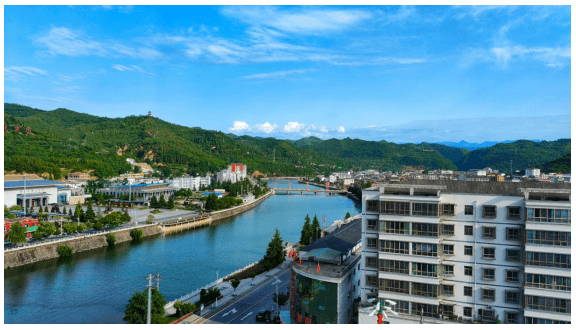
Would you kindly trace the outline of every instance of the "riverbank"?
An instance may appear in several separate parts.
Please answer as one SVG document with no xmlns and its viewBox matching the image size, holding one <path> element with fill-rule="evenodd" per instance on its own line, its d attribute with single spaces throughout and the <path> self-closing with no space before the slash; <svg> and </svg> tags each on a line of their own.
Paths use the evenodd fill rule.
<svg viewBox="0 0 576 330">
<path fill-rule="evenodd" d="M 76 253 L 99 248 L 108 246 L 106 239 L 106 235 L 113 233 L 116 238 L 116 243 L 120 243 L 132 240 L 130 233 L 133 229 L 138 228 L 143 231 L 143 237 L 158 235 L 162 233 L 159 227 L 151 224 L 128 228 L 124 228 L 100 233 L 82 236 L 81 237 L 55 241 L 44 244 L 32 246 L 21 249 L 8 250 L 4 252 L 4 269 L 11 268 L 59 257 L 58 246 L 62 245 L 66 245 L 72 248 L 73 252 Z"/>
</svg>

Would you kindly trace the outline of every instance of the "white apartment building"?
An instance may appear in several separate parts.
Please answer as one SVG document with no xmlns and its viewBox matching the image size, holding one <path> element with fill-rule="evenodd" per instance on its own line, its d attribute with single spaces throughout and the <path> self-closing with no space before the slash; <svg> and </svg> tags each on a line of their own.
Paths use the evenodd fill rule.
<svg viewBox="0 0 576 330">
<path fill-rule="evenodd" d="M 235 183 L 245 179 L 247 176 L 247 166 L 244 164 L 230 164 L 228 168 L 221 171 L 217 173 L 217 182 L 221 183 L 222 182 L 228 182 Z"/>
<path fill-rule="evenodd" d="M 211 177 L 207 175 L 207 176 L 203 177 L 197 176 L 199 177 L 194 177 L 187 175 L 180 177 L 175 177 L 171 182 L 170 188 L 171 187 L 178 189 L 189 189 L 197 191 L 202 187 L 210 186 L 211 182 Z"/>
<path fill-rule="evenodd" d="M 362 268 L 364 275 L 361 279 L 362 301 L 375 297 L 397 301 L 395 309 L 398 313 L 418 315 L 423 312 L 425 317 L 446 318 L 458 321 L 472 321 L 512 323 L 570 323 L 570 189 L 561 184 L 478 182 L 443 180 L 439 181 L 414 181 L 401 184 L 384 184 L 363 191 L 362 204 Z"/>
<path fill-rule="evenodd" d="M 526 178 L 527 177 L 532 177 L 539 178 L 540 176 L 540 169 L 532 168 L 527 168 L 525 171 Z"/>
</svg>

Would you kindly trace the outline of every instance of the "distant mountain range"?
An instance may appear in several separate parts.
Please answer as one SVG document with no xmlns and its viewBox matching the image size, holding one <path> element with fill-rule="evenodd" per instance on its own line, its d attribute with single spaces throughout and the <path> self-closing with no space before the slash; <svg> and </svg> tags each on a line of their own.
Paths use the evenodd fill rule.
<svg viewBox="0 0 576 330">
<path fill-rule="evenodd" d="M 524 140 L 499 142 L 480 149 L 481 145 L 493 143 L 473 144 L 462 141 L 454 146 L 444 143 L 397 144 L 385 141 L 367 141 L 349 138 L 324 140 L 314 137 L 291 140 L 234 135 L 195 127 L 191 128 L 169 123 L 155 117 L 141 116 L 131 116 L 124 118 L 107 118 L 80 113 L 66 109 L 47 111 L 14 104 L 4 103 L 4 116 L 6 130 L 4 136 L 5 171 L 14 171 L 50 175 L 56 179 L 71 171 L 93 171 L 94 175 L 101 177 L 114 176 L 132 169 L 125 159 L 129 157 L 141 162 L 146 162 L 166 176 L 176 176 L 186 173 L 192 174 L 209 172 L 214 173 L 234 162 L 246 163 L 250 171 L 258 170 L 268 175 L 299 175 L 328 174 L 334 171 L 349 169 L 357 170 L 370 169 L 397 171 L 404 166 L 422 166 L 429 169 L 438 168 L 456 170 L 490 167 L 508 173 L 511 159 L 515 170 L 550 162 L 562 157 L 559 166 L 569 163 L 571 139 L 537 142 Z"/>
<path fill-rule="evenodd" d="M 515 142 L 514 140 L 496 141 L 487 141 L 480 143 L 472 143 L 462 140 L 459 142 L 437 142 L 437 144 L 440 144 L 453 147 L 464 148 L 470 150 L 474 150 L 482 148 L 490 147 L 499 143 L 510 143 Z M 537 142 L 541 142 L 541 140 L 532 140 L 530 141 Z"/>
</svg>

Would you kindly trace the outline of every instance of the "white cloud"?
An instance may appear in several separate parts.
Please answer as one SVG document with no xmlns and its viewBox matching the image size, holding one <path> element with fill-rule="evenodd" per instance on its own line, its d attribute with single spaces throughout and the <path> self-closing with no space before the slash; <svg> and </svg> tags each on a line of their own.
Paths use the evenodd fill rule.
<svg viewBox="0 0 576 330">
<path fill-rule="evenodd" d="M 228 129 L 229 131 L 234 132 L 242 132 L 250 129 L 250 127 L 246 122 L 240 121 L 234 121 L 233 124 L 233 126 Z"/>
<path fill-rule="evenodd" d="M 495 57 L 496 62 L 505 67 L 513 57 L 525 58 L 528 57 L 543 62 L 548 66 L 553 67 L 561 67 L 570 62 L 571 55 L 571 51 L 570 47 L 560 47 L 556 48 L 544 47 L 525 47 L 521 45 L 514 46 L 495 47 L 491 50 Z"/>
<path fill-rule="evenodd" d="M 345 133 L 346 130 L 345 129 L 343 126 L 338 126 L 337 129 L 338 132 L 341 133 Z"/>
<path fill-rule="evenodd" d="M 297 123 L 299 122 L 289 122 L 283 127 L 283 131 L 287 133 L 291 133 L 298 132 L 305 126 L 302 124 Z"/>
<path fill-rule="evenodd" d="M 278 125 L 276 124 L 271 124 L 268 122 L 267 122 L 263 124 L 258 124 L 254 125 L 253 130 L 256 132 L 268 133 L 268 134 L 276 131 L 278 127 Z"/>
<path fill-rule="evenodd" d="M 128 67 L 123 65 L 115 65 L 111 67 L 113 68 L 120 71 L 136 71 L 141 73 L 142 74 L 151 75 L 155 75 L 154 73 L 148 72 L 144 70 L 140 67 L 136 65 L 132 65 Z"/>
<path fill-rule="evenodd" d="M 299 70 L 278 71 L 274 72 L 258 74 L 255 74 L 242 77 L 244 79 L 250 80 L 253 79 L 263 79 L 278 78 L 290 75 L 308 73 L 317 71 L 314 69 L 301 69 Z"/>
<path fill-rule="evenodd" d="M 5 79 L 10 80 L 18 80 L 27 76 L 48 75 L 45 71 L 38 68 L 32 67 L 17 67 L 11 66 L 13 67 L 8 67 L 4 69 L 4 75 Z"/>
</svg>

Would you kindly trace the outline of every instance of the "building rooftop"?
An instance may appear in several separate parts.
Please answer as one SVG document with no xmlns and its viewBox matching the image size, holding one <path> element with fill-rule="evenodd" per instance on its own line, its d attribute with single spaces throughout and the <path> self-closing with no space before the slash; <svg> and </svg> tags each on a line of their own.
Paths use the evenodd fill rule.
<svg viewBox="0 0 576 330">
<path fill-rule="evenodd" d="M 14 181 L 4 181 L 4 188 L 17 188 L 24 187 L 25 184 L 27 186 L 25 187 L 40 186 L 51 186 L 55 185 L 59 186 L 64 184 L 61 182 L 46 180 L 16 180 Z"/>
<path fill-rule="evenodd" d="M 327 248 L 345 254 L 352 250 L 361 240 L 361 219 L 356 219 L 325 236 L 306 246 L 299 251 L 301 255 L 305 252 L 311 252 L 314 250 L 323 250 Z"/>
</svg>

